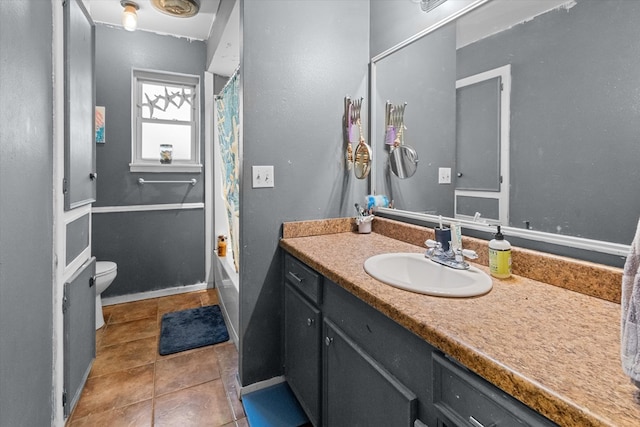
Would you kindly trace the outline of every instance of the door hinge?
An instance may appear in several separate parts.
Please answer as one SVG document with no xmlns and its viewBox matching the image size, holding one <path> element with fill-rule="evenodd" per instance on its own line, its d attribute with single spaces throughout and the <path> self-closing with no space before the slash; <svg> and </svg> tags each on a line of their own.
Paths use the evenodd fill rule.
<svg viewBox="0 0 640 427">
<path fill-rule="evenodd" d="M 499 179 L 500 184 L 504 183 L 503 182 L 503 176 L 500 176 Z"/>
<path fill-rule="evenodd" d="M 68 182 L 66 178 L 63 179 L 62 193 L 66 195 L 68 192 Z"/>
<path fill-rule="evenodd" d="M 63 390 L 62 395 L 62 402 L 63 408 L 66 408 L 67 404 L 67 391 L 65 390 Z"/>
<path fill-rule="evenodd" d="M 66 313 L 67 310 L 69 306 L 68 296 L 67 295 L 67 291 L 65 287 L 65 289 L 62 301 L 62 310 L 63 314 Z"/>
<path fill-rule="evenodd" d="M 500 91 L 503 91 L 504 89 L 504 83 L 501 82 L 500 85 Z"/>
<path fill-rule="evenodd" d="M 89 287 L 93 287 L 96 282 L 96 276 L 91 276 L 89 279 Z"/>
</svg>

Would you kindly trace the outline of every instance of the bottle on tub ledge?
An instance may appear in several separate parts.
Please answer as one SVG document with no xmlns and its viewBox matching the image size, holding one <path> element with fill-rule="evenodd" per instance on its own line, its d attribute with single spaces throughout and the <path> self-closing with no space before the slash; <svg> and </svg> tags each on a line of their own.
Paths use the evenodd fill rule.
<svg viewBox="0 0 640 427">
<path fill-rule="evenodd" d="M 217 245 L 217 253 L 219 257 L 226 257 L 227 246 L 226 237 L 225 235 L 220 235 L 218 236 Z"/>
<path fill-rule="evenodd" d="M 492 240 L 488 243 L 489 251 L 489 266 L 491 275 L 497 278 L 503 279 L 511 276 L 511 266 L 512 262 L 511 257 L 511 246 L 509 242 L 505 240 L 499 225 L 497 227 L 497 232 Z"/>
</svg>

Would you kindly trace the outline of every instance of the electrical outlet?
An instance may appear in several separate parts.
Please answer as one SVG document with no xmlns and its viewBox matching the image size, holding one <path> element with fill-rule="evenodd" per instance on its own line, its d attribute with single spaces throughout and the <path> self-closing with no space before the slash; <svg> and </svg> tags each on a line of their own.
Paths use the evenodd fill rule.
<svg viewBox="0 0 640 427">
<path fill-rule="evenodd" d="M 439 168 L 438 179 L 438 183 L 441 184 L 451 184 L 451 168 Z"/>
<path fill-rule="evenodd" d="M 252 178 L 253 188 L 261 188 L 274 187 L 274 166 L 270 165 L 271 166 L 252 166 Z"/>
</svg>

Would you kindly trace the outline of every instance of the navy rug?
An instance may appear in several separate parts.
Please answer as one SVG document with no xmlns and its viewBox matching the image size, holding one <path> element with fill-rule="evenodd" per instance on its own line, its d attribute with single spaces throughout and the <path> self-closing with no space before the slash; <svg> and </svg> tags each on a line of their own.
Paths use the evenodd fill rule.
<svg viewBox="0 0 640 427">
<path fill-rule="evenodd" d="M 213 305 L 164 314 L 162 318 L 161 330 L 161 334 L 159 342 L 159 355 L 166 355 L 227 341 L 229 337 L 228 333 L 219 305 Z"/>
</svg>

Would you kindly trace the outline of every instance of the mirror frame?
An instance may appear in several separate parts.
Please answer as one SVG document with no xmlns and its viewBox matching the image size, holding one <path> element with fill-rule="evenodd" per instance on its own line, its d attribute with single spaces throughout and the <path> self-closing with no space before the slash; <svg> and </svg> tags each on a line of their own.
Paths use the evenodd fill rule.
<svg viewBox="0 0 640 427">
<path fill-rule="evenodd" d="M 564 247 L 622 257 L 626 257 L 629 253 L 632 246 L 622 244 L 578 237 L 524 229 L 508 226 L 501 226 L 504 234 L 526 240 Z M 374 99 L 376 92 L 376 67 L 378 62 L 412 43 L 485 4 L 493 0 L 475 0 L 466 6 L 433 24 L 394 46 L 371 58 L 370 63 L 370 99 Z M 478 221 L 471 221 L 459 218 L 441 217 L 437 215 L 426 214 L 392 208 L 377 208 L 378 212 L 386 217 L 402 221 L 436 224 L 441 220 L 447 223 L 454 222 L 460 224 L 463 228 L 491 234 L 495 232 L 495 228 L 486 223 Z M 377 115 L 375 103 L 370 103 L 370 122 L 369 139 L 372 152 L 377 154 L 378 142 L 374 137 L 373 126 L 377 125 L 376 119 Z M 371 194 L 376 194 L 376 179 L 379 172 L 373 164 L 369 176 L 369 185 Z"/>
</svg>

